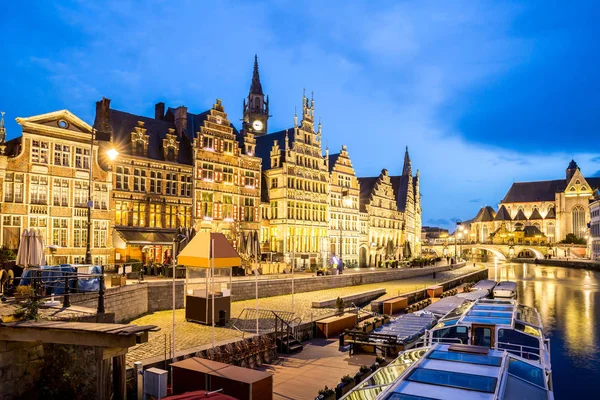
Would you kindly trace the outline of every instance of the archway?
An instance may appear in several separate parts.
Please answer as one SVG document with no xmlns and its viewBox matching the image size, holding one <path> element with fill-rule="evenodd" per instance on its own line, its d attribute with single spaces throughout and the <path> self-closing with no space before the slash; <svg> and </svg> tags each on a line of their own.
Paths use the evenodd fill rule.
<svg viewBox="0 0 600 400">
<path fill-rule="evenodd" d="M 523 251 L 528 251 L 532 253 L 534 257 L 534 258 L 543 259 L 544 257 L 543 253 L 540 251 L 534 248 L 530 247 L 521 247 L 523 248 L 520 248 L 518 255 L 519 254 L 523 253 Z"/>
<path fill-rule="evenodd" d="M 506 260 L 506 256 L 502 253 L 499 250 L 488 247 L 476 246 L 474 246 L 473 249 L 477 249 L 486 250 L 493 254 L 499 260 Z"/>
<path fill-rule="evenodd" d="M 359 251 L 359 266 L 362 267 L 366 267 L 367 265 L 367 251 L 366 247 L 361 247 Z"/>
</svg>

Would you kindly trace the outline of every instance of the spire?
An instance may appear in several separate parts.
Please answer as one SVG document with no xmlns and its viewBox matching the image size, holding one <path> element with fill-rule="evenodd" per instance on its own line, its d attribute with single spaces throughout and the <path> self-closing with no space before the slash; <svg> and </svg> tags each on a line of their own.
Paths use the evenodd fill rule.
<svg viewBox="0 0 600 400">
<path fill-rule="evenodd" d="M 263 95 L 262 85 L 261 84 L 258 69 L 258 64 L 257 55 L 255 55 L 253 74 L 252 81 L 250 89 L 250 93 L 253 94 L 258 94 Z"/>
<path fill-rule="evenodd" d="M 566 170 L 566 178 L 567 184 L 568 184 L 577 170 L 579 170 L 579 168 L 576 162 L 572 159 L 568 166 Z"/>
<path fill-rule="evenodd" d="M 294 117 L 294 127 L 297 127 L 298 125 L 298 119 L 296 107 L 295 106 Z"/>
<path fill-rule="evenodd" d="M 5 143 L 6 139 L 6 131 L 4 123 L 4 118 L 5 112 L 3 111 L 1 112 L 0 113 L 0 144 L 1 144 Z"/>
<path fill-rule="evenodd" d="M 403 170 L 402 175 L 407 175 L 411 178 L 412 174 L 411 162 L 408 150 L 408 146 L 406 146 L 406 150 L 405 153 Z"/>
</svg>

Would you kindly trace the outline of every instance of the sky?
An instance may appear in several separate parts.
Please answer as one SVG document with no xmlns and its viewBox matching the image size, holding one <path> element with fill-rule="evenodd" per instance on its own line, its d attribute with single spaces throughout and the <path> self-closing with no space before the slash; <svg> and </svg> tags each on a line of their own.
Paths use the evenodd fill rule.
<svg viewBox="0 0 600 400">
<path fill-rule="evenodd" d="M 401 174 L 405 146 L 409 147 L 414 172 L 420 169 L 423 216 L 423 224 L 453 228 L 455 220 L 472 218 L 485 204 L 496 207 L 513 182 L 564 178 L 568 162 L 574 157 L 585 176 L 600 176 L 600 23 L 600 4 L 596 1 L 402 1 L 212 1 L 26 1 L 4 3 L 0 8 L 0 110 L 5 111 L 8 137 L 21 135 L 15 119 L 66 108 L 90 124 L 94 121 L 95 103 L 103 97 L 111 98 L 111 108 L 153 117 L 155 103 L 161 101 L 172 107 L 184 105 L 192 112 L 203 112 L 220 97 L 230 118 L 239 128 L 243 101 L 249 90 L 254 54 L 258 54 L 262 87 L 270 99 L 270 132 L 293 126 L 294 109 L 301 109 L 302 92 L 314 93 L 316 117 L 322 119 L 324 140 L 333 154 L 345 143 L 358 176 L 377 176 L 384 167 L 392 174 Z"/>
</svg>

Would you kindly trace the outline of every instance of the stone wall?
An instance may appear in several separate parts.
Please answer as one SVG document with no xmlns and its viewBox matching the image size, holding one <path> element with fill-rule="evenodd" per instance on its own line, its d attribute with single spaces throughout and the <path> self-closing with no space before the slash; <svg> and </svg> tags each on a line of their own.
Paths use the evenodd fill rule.
<svg viewBox="0 0 600 400">
<path fill-rule="evenodd" d="M 534 261 L 531 260 L 523 261 L 535 264 L 554 266 L 560 267 L 580 269 L 588 269 L 598 271 L 600 271 L 600 262 L 587 261 L 571 260 L 544 259 L 543 259 L 538 259 Z"/>
<path fill-rule="evenodd" d="M 328 289 L 337 288 L 411 278 L 420 276 L 431 275 L 434 271 L 438 273 L 451 269 L 449 265 L 442 266 L 434 266 L 419 268 L 411 268 L 389 269 L 361 274 L 354 274 L 306 277 L 298 278 L 294 279 L 294 293 L 300 293 Z M 268 297 L 290 294 L 292 286 L 292 279 L 291 278 L 271 279 L 258 279 L 259 298 Z M 233 301 L 247 300 L 255 298 L 256 290 L 254 281 L 251 280 L 247 281 L 234 281 L 232 291 Z"/>
<path fill-rule="evenodd" d="M 172 281 L 149 281 L 147 284 L 147 299 L 148 303 L 146 311 L 151 313 L 157 311 L 172 309 Z M 184 308 L 184 290 L 185 282 L 182 280 L 176 280 L 175 284 L 176 302 L 176 308 Z"/>
<path fill-rule="evenodd" d="M 22 398 L 29 392 L 36 388 L 38 381 L 42 375 L 42 371 L 44 366 L 44 347 L 42 343 L 36 342 L 29 343 L 25 342 L 0 341 L 0 399 L 5 400 L 10 400 Z"/>
</svg>

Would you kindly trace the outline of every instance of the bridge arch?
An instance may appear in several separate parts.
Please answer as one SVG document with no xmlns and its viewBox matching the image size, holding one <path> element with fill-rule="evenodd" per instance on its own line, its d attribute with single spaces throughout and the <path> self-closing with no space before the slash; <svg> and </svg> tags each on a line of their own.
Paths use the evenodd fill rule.
<svg viewBox="0 0 600 400">
<path fill-rule="evenodd" d="M 523 246 L 516 246 L 515 249 L 515 257 L 519 255 L 523 250 L 528 250 L 532 252 L 535 256 L 535 258 L 543 259 L 544 258 L 544 254 L 539 250 L 533 247 Z"/>
<path fill-rule="evenodd" d="M 484 250 L 488 251 L 496 256 L 498 260 L 502 260 L 502 261 L 506 260 L 506 256 L 501 252 L 497 249 L 495 249 L 491 247 L 483 245 L 474 245 L 469 248 L 473 249 L 477 249 Z"/>
</svg>

